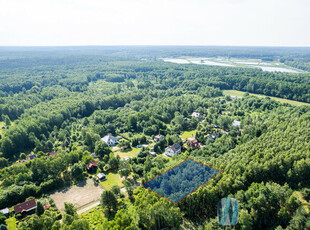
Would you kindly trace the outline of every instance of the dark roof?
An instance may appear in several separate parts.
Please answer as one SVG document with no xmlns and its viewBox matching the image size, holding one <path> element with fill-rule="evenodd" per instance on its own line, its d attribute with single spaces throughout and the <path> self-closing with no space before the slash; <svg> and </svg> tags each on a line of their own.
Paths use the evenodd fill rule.
<svg viewBox="0 0 310 230">
<path fill-rule="evenodd" d="M 179 143 L 175 143 L 175 144 L 171 146 L 171 148 L 174 152 L 180 149 L 181 147 Z"/>
<path fill-rule="evenodd" d="M 32 160 L 33 159 L 37 157 L 37 155 L 35 154 L 30 154 L 28 157 L 28 159 Z"/>
<path fill-rule="evenodd" d="M 22 203 L 18 204 L 14 206 L 14 210 L 15 214 L 18 214 L 23 212 L 27 212 L 32 210 L 36 208 L 36 203 L 35 199 L 31 199 L 31 200 L 26 201 Z"/>
</svg>

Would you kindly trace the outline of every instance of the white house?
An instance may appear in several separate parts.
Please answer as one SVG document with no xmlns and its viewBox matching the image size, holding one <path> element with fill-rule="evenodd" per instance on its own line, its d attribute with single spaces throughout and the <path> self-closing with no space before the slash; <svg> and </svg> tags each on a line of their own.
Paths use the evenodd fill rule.
<svg viewBox="0 0 310 230">
<path fill-rule="evenodd" d="M 235 126 L 240 127 L 241 122 L 236 120 L 235 119 L 232 123 L 232 126 Z"/>
<path fill-rule="evenodd" d="M 202 116 L 203 115 L 197 112 L 193 112 L 192 115 L 192 117 L 201 118 Z"/>
<path fill-rule="evenodd" d="M 235 99 L 234 100 L 238 98 L 237 96 L 233 96 L 232 94 L 231 99 Z"/>
<path fill-rule="evenodd" d="M 113 146 L 117 144 L 118 140 L 117 138 L 111 135 L 108 135 L 100 139 L 102 140 L 102 141 L 106 143 L 110 146 Z"/>
<path fill-rule="evenodd" d="M 165 138 L 165 136 L 160 134 L 158 136 L 157 134 L 154 138 L 154 141 L 157 142 Z"/>
<path fill-rule="evenodd" d="M 181 153 L 181 145 L 178 143 L 176 143 L 171 146 L 167 146 L 169 147 L 165 148 L 165 155 L 169 157 L 173 157 L 173 156 Z"/>
<path fill-rule="evenodd" d="M 104 173 L 100 173 L 98 174 L 97 175 L 97 181 L 102 181 L 107 179 L 105 174 Z"/>
</svg>

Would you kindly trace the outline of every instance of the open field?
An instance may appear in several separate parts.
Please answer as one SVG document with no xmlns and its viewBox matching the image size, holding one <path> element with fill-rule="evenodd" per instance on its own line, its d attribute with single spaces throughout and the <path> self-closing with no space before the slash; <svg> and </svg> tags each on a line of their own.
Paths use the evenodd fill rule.
<svg viewBox="0 0 310 230">
<path fill-rule="evenodd" d="M 120 176 L 116 170 L 108 173 L 106 173 L 106 176 L 107 180 L 99 183 L 104 187 L 104 189 L 108 190 L 112 188 L 112 186 L 117 185 L 121 187 L 125 186 L 122 184 L 122 180 Z"/>
<path fill-rule="evenodd" d="M 133 147 L 130 149 L 122 150 L 118 150 L 114 152 L 115 155 L 119 155 L 121 159 L 125 158 L 126 157 L 133 157 L 137 156 L 141 149 L 142 148 L 137 148 Z"/>
<path fill-rule="evenodd" d="M 196 132 L 196 130 L 191 130 L 193 131 L 184 131 L 180 136 L 180 138 L 185 139 L 189 138 L 193 136 L 195 136 Z"/>
<path fill-rule="evenodd" d="M 270 97 L 270 98 L 280 102 L 283 103 L 288 103 L 296 106 L 305 105 L 310 105 L 310 103 L 301 102 L 297 101 L 291 100 L 275 97 L 268 96 L 260 94 L 256 94 L 250 93 L 248 94 L 259 97 Z M 226 97 L 226 95 L 233 96 L 237 96 L 238 98 L 242 98 L 246 92 L 234 90 L 223 90 L 223 93 Z"/>
<path fill-rule="evenodd" d="M 101 186 L 95 186 L 93 181 L 91 180 L 93 179 L 88 179 L 84 181 L 83 181 L 76 185 L 71 186 L 56 192 L 55 192 L 49 196 L 53 199 L 54 199 L 56 206 L 59 210 L 63 210 L 64 208 L 64 202 L 68 202 L 72 203 L 78 208 L 85 205 L 95 201 L 99 200 L 101 195 L 104 190 Z"/>
</svg>

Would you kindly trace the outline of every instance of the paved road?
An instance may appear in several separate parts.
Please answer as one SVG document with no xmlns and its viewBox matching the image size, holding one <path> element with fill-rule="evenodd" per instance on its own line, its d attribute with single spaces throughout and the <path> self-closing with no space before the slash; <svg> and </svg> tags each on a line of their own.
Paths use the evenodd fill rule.
<svg viewBox="0 0 310 230">
<path fill-rule="evenodd" d="M 78 215 L 83 214 L 81 213 L 87 212 L 87 211 L 100 205 L 100 201 L 99 201 L 95 203 L 79 210 L 77 212 Z"/>
</svg>

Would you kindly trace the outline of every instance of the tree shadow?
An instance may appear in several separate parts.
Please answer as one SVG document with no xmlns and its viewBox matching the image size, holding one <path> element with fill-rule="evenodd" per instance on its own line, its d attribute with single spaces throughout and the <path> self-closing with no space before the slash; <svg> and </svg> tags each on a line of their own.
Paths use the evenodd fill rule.
<svg viewBox="0 0 310 230">
<path fill-rule="evenodd" d="M 87 180 L 85 179 L 81 181 L 80 180 L 77 184 L 76 182 L 76 186 L 80 187 L 84 187 L 87 183 Z"/>
</svg>

